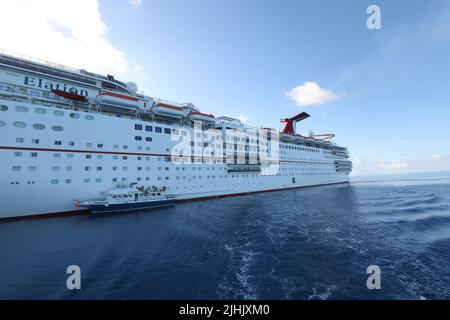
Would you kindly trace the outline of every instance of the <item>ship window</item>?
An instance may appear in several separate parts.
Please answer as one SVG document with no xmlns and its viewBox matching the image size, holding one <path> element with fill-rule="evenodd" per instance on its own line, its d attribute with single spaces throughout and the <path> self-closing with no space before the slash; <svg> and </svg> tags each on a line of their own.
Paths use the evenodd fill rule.
<svg viewBox="0 0 450 320">
<path fill-rule="evenodd" d="M 64 128 L 60 126 L 53 126 L 52 129 L 54 131 L 60 132 L 64 130 Z"/>
<path fill-rule="evenodd" d="M 155 132 L 160 133 L 162 132 L 162 128 L 160 127 L 155 127 Z"/>
<path fill-rule="evenodd" d="M 68 184 L 69 184 L 73 181 L 70 179 L 65 179 L 65 183 Z"/>
<path fill-rule="evenodd" d="M 127 171 L 127 167 L 123 167 L 122 169 L 123 171 Z"/>
<path fill-rule="evenodd" d="M 28 108 L 26 107 L 20 106 L 16 106 L 15 109 L 17 112 L 21 112 L 25 113 L 28 112 Z"/>
<path fill-rule="evenodd" d="M 66 166 L 66 171 L 73 171 L 73 166 Z"/>
<path fill-rule="evenodd" d="M 85 169 L 85 171 L 91 171 L 91 167 L 90 166 L 86 166 Z"/>
<path fill-rule="evenodd" d="M 12 169 L 12 171 L 20 171 L 21 169 L 21 167 L 19 166 L 13 166 Z"/>
<path fill-rule="evenodd" d="M 142 130 L 142 125 L 140 124 L 135 124 L 135 130 Z"/>
<path fill-rule="evenodd" d="M 84 183 L 90 183 L 90 179 L 89 178 L 85 178 L 84 181 Z"/>
<path fill-rule="evenodd" d="M 17 121 L 13 123 L 13 127 L 14 126 L 18 128 L 25 128 L 27 126 L 25 122 L 19 122 Z"/>
<path fill-rule="evenodd" d="M 86 147 L 92 147 L 92 143 L 86 143 Z"/>
<path fill-rule="evenodd" d="M 53 166 L 52 169 L 54 171 L 59 171 L 60 167 L 58 166 Z"/>
<path fill-rule="evenodd" d="M 57 145 L 62 145 L 62 141 L 55 141 L 54 144 Z"/>
<path fill-rule="evenodd" d="M 99 148 L 103 148 L 103 144 L 98 144 L 97 147 Z"/>
<path fill-rule="evenodd" d="M 112 182 L 117 182 L 117 178 L 112 178 Z"/>
<path fill-rule="evenodd" d="M 22 155 L 22 152 L 14 152 L 14 156 L 17 157 L 22 157 L 23 153 Z"/>
<path fill-rule="evenodd" d="M 97 166 L 96 170 L 97 168 L 97 171 L 102 171 L 102 167 L 101 166 Z"/>
<path fill-rule="evenodd" d="M 0 127 L 5 127 L 6 126 L 6 122 L 4 121 L 0 121 Z"/>
<path fill-rule="evenodd" d="M 58 179 L 52 179 L 51 182 L 51 184 L 58 184 L 59 180 L 58 182 Z"/>
<path fill-rule="evenodd" d="M 39 144 L 39 139 L 32 139 L 32 144 Z"/>
<path fill-rule="evenodd" d="M 16 138 L 16 143 L 23 143 L 24 142 L 24 138 Z"/>
<path fill-rule="evenodd" d="M 53 156 L 55 158 L 60 158 L 61 154 L 59 153 L 54 153 Z"/>
<path fill-rule="evenodd" d="M 52 113 L 56 116 L 60 116 L 58 117 L 64 116 L 64 112 L 59 110 L 57 110 Z"/>
<path fill-rule="evenodd" d="M 171 133 L 171 129 L 169 128 L 165 128 L 164 131 L 165 134 L 170 134 Z"/>
<path fill-rule="evenodd" d="M 90 115 L 85 115 L 85 119 L 88 120 L 94 120 L 94 116 Z"/>
<path fill-rule="evenodd" d="M 114 166 L 113 169 L 113 171 L 117 171 L 118 169 L 118 167 Z"/>
<path fill-rule="evenodd" d="M 128 159 L 127 156 L 123 156 L 122 158 L 123 160 L 127 160 Z"/>
<path fill-rule="evenodd" d="M 30 166 L 28 167 L 29 171 L 36 171 L 37 167 L 35 166 Z"/>
<path fill-rule="evenodd" d="M 3 111 L 7 111 L 8 109 L 9 108 L 5 105 L 1 105 L 0 110 Z"/>
<path fill-rule="evenodd" d="M 69 116 L 71 118 L 76 119 L 80 118 L 80 115 L 76 113 L 70 113 Z"/>
<path fill-rule="evenodd" d="M 67 154 L 67 158 L 73 158 L 74 156 L 74 154 Z"/>
<path fill-rule="evenodd" d="M 41 130 L 45 129 L 45 125 L 44 124 L 36 123 L 34 125 L 33 123 L 33 128 L 37 130 Z"/>
<path fill-rule="evenodd" d="M 142 140 L 142 137 L 140 136 L 135 136 L 135 140 L 140 141 Z"/>
<path fill-rule="evenodd" d="M 31 152 L 30 155 L 30 157 L 34 157 L 34 158 L 38 156 L 38 153 L 36 152 Z"/>
<path fill-rule="evenodd" d="M 117 145 L 113 145 L 114 150 L 115 149 L 118 149 L 120 147 Z"/>
<path fill-rule="evenodd" d="M 147 126 L 146 124 L 145 129 L 147 132 L 152 132 L 152 128 L 153 130 L 152 126 L 148 125 Z"/>
<path fill-rule="evenodd" d="M 43 108 L 36 108 L 35 111 L 36 113 L 41 114 L 46 114 L 47 112 L 47 110 Z"/>
<path fill-rule="evenodd" d="M 152 140 L 152 138 L 151 137 L 147 137 L 144 139 L 148 142 L 151 142 Z"/>
<path fill-rule="evenodd" d="M 114 160 L 118 160 L 118 156 L 116 155 L 114 155 L 113 158 Z"/>
<path fill-rule="evenodd" d="M 93 157 L 90 155 L 86 155 L 85 157 L 86 159 L 90 159 Z"/>
<path fill-rule="evenodd" d="M 103 155 L 97 155 L 97 159 L 103 159 Z"/>
</svg>

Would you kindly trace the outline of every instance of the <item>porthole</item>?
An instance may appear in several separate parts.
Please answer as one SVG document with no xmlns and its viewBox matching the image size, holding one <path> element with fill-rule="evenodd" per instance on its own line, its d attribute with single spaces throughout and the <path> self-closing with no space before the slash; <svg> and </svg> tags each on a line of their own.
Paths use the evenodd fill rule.
<svg viewBox="0 0 450 320">
<path fill-rule="evenodd" d="M 19 122 L 17 121 L 13 123 L 13 126 L 19 128 L 25 128 L 27 126 L 25 122 Z"/>
<path fill-rule="evenodd" d="M 69 117 L 75 119 L 77 119 L 81 116 L 79 114 L 75 113 L 70 113 Z"/>
<path fill-rule="evenodd" d="M 7 111 L 8 109 L 9 108 L 5 105 L 1 105 L 0 110 L 3 111 Z"/>
<path fill-rule="evenodd" d="M 41 114 L 46 114 L 47 112 L 47 110 L 43 108 L 36 108 L 35 111 L 36 113 Z"/>
<path fill-rule="evenodd" d="M 152 140 L 152 138 L 151 137 L 147 137 L 144 139 L 148 142 L 151 142 Z"/>
<path fill-rule="evenodd" d="M 41 130 L 45 129 L 45 125 L 43 124 L 35 123 L 34 125 L 33 123 L 33 128 L 37 130 Z"/>
<path fill-rule="evenodd" d="M 90 115 L 85 115 L 85 119 L 88 120 L 94 120 L 94 116 Z"/>
<path fill-rule="evenodd" d="M 25 113 L 28 112 L 28 108 L 26 107 L 20 106 L 16 106 L 15 109 L 17 112 L 21 112 Z"/>
<path fill-rule="evenodd" d="M 60 116 L 58 117 L 64 116 L 64 112 L 59 110 L 56 110 L 52 113 L 56 116 Z"/>
<path fill-rule="evenodd" d="M 53 125 L 52 130 L 58 132 L 62 132 L 63 131 L 63 127 L 61 126 L 54 126 Z"/>
</svg>

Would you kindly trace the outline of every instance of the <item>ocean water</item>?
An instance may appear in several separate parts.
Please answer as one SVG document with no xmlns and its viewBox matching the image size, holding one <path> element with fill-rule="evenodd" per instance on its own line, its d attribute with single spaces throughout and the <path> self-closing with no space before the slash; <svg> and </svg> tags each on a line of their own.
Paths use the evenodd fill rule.
<svg viewBox="0 0 450 320">
<path fill-rule="evenodd" d="M 320 187 L 179 204 L 172 208 L 158 209 L 146 212 L 101 216 L 77 216 L 0 223 L 0 299 L 300 299 L 450 299 L 450 173 L 424 175 L 353 178 L 351 184 Z M 77 264 L 81 270 L 81 290 L 68 291 L 66 267 Z M 381 290 L 369 290 L 366 285 L 368 265 L 378 265 L 381 270 Z"/>
</svg>

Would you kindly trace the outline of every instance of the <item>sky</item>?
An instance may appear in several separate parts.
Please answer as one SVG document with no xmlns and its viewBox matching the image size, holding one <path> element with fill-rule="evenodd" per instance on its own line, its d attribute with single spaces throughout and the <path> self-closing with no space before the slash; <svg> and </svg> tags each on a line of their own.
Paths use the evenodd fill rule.
<svg viewBox="0 0 450 320">
<path fill-rule="evenodd" d="M 239 118 L 249 125 L 283 129 L 280 120 L 306 110 L 312 117 L 297 124 L 297 131 L 306 135 L 311 129 L 316 133 L 336 133 L 334 141 L 348 147 L 354 164 L 353 175 L 363 175 L 450 170 L 450 2 L 443 0 L 420 1 L 302 0 L 115 0 L 0 0 L 0 48 L 90 71 L 111 74 L 124 81 L 133 81 L 148 95 L 179 102 L 192 102 L 203 111 L 219 116 L 226 115 Z M 367 20 L 373 13 L 366 10 L 372 4 L 380 8 L 381 29 L 368 29 Z"/>
</svg>

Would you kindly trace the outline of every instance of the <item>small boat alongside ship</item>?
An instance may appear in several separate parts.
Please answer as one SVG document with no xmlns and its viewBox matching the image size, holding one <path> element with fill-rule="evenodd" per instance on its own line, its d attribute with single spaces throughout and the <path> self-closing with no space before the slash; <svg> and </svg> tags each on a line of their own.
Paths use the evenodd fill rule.
<svg viewBox="0 0 450 320">
<path fill-rule="evenodd" d="M 89 209 L 93 214 L 100 213 L 108 213 L 132 211 L 143 210 L 174 205 L 175 201 L 175 197 L 166 194 L 166 188 L 164 187 L 159 188 L 154 186 L 145 188 L 145 187 L 136 183 L 132 183 L 130 184 L 119 184 L 113 189 L 108 192 L 105 198 L 82 201 L 81 202 L 77 200 L 75 203 L 75 207 Z"/>
</svg>

